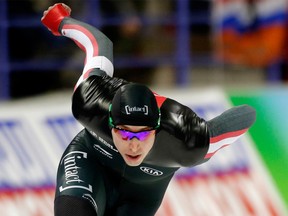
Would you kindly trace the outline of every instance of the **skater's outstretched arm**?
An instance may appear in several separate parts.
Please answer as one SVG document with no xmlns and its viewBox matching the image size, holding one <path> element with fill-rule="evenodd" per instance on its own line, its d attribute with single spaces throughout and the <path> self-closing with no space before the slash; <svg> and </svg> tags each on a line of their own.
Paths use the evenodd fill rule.
<svg viewBox="0 0 288 216">
<path fill-rule="evenodd" d="M 71 9 L 66 5 L 62 3 L 58 3 L 48 8 L 44 13 L 41 20 L 44 25 L 56 36 L 64 36 L 69 38 L 73 40 L 77 45 L 80 48 L 85 52 L 86 56 L 84 64 L 83 72 L 76 85 L 76 87 L 84 80 L 91 75 L 107 75 L 111 77 L 113 76 L 114 67 L 113 66 L 113 44 L 109 38 L 98 29 L 88 24 L 74 19 L 70 17 Z"/>
</svg>

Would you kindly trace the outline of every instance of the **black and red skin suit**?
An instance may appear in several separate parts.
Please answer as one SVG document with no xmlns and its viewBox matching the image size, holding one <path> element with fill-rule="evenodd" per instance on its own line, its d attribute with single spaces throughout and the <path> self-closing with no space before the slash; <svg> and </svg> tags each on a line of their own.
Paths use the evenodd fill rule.
<svg viewBox="0 0 288 216">
<path fill-rule="evenodd" d="M 190 108 L 170 98 L 154 93 L 161 113 L 161 125 L 156 132 L 155 143 L 143 163 L 136 167 L 128 166 L 125 162 L 112 141 L 111 129 L 108 124 L 108 110 L 114 95 L 120 86 L 128 84 L 128 81 L 113 77 L 113 44 L 102 32 L 90 25 L 74 19 L 70 17 L 70 11 L 64 8 L 63 4 L 56 4 L 44 15 L 42 22 L 54 35 L 67 37 L 73 40 L 86 54 L 83 72 L 75 87 L 72 99 L 72 110 L 74 117 L 85 127 L 74 138 L 68 146 L 63 154 L 58 167 L 56 192 L 54 210 L 56 216 L 100 216 L 104 215 L 109 216 L 151 216 L 155 214 L 161 204 L 165 192 L 175 172 L 181 167 L 192 167 L 208 161 L 219 149 L 234 142 L 250 128 L 254 122 L 256 114 L 254 109 L 247 105 L 237 106 L 227 110 L 220 115 L 208 121 L 201 118 Z"/>
</svg>

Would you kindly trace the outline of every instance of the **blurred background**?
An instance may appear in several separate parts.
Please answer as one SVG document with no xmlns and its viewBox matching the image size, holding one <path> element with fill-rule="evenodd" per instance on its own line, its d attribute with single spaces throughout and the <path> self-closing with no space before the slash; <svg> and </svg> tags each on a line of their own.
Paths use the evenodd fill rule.
<svg viewBox="0 0 288 216">
<path fill-rule="evenodd" d="M 276 83 L 285 83 L 287 79 L 286 61 L 286 15 L 287 2 L 283 0 L 278 0 L 272 3 L 268 1 L 232 1 L 186 0 L 169 0 L 165 1 L 139 0 L 85 0 L 80 3 L 74 0 L 62 0 L 73 8 L 72 15 L 101 29 L 114 42 L 116 75 L 127 79 L 157 86 L 182 87 L 219 85 L 232 86 L 251 86 Z M 82 68 L 84 56 L 78 49 L 73 42 L 64 38 L 55 38 L 39 21 L 44 10 L 58 1 L 52 0 L 43 1 L 31 0 L 12 0 L 8 1 L 2 0 L 1 5 L 1 98 L 18 98 L 72 87 L 77 79 Z M 47 82 L 40 82 L 34 81 L 42 79 Z"/>
<path fill-rule="evenodd" d="M 72 17 L 88 23 L 100 29 L 114 42 L 114 76 L 149 85 L 159 93 L 176 99 L 188 105 L 201 116 L 209 119 L 233 105 L 249 104 L 257 110 L 257 121 L 246 136 L 235 145 L 224 150 L 206 165 L 202 165 L 194 169 L 184 169 L 179 172 L 168 191 L 158 215 L 262 215 L 287 215 L 288 197 L 287 181 L 288 171 L 287 113 L 288 49 L 287 37 L 288 25 L 288 0 L 126 0 L 61 0 L 72 8 Z M 72 138 L 81 128 L 70 114 L 70 99 L 73 88 L 82 72 L 85 55 L 72 41 L 66 38 L 53 36 L 41 23 L 42 12 L 59 0 L 0 0 L 0 7 L 0 209 L 4 216 L 27 215 L 52 215 L 56 168 L 61 154 Z M 187 201 L 175 204 L 174 200 L 182 199 Z"/>
</svg>

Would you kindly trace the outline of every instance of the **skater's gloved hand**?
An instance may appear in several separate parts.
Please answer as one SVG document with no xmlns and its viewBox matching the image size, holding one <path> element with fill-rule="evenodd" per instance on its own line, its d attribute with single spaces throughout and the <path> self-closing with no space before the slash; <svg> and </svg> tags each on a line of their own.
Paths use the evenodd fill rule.
<svg viewBox="0 0 288 216">
<path fill-rule="evenodd" d="M 41 19 L 41 21 L 54 35 L 59 36 L 62 34 L 59 31 L 59 26 L 62 20 L 66 17 L 70 16 L 71 12 L 71 8 L 65 4 L 63 3 L 58 3 L 51 6 L 46 10 L 45 10 Z"/>
</svg>

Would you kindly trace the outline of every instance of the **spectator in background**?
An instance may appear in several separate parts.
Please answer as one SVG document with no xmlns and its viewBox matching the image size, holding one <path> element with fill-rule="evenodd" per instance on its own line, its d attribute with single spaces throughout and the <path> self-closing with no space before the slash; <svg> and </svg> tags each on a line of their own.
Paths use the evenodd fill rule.
<svg viewBox="0 0 288 216">
<path fill-rule="evenodd" d="M 137 46 L 142 26 L 142 22 L 140 16 L 140 14 L 143 9 L 143 5 L 145 1 L 124 0 L 119 4 L 119 0 L 100 0 L 100 7 L 101 19 L 111 21 L 111 24 L 102 26 L 101 29 L 107 33 L 108 37 L 115 41 L 116 41 L 114 49 L 115 49 L 115 53 L 133 53 L 137 52 Z"/>
</svg>

